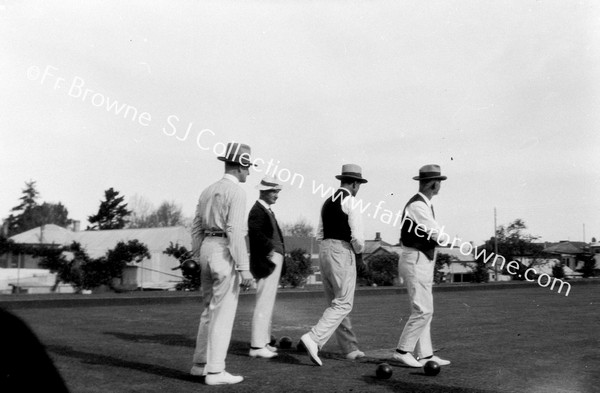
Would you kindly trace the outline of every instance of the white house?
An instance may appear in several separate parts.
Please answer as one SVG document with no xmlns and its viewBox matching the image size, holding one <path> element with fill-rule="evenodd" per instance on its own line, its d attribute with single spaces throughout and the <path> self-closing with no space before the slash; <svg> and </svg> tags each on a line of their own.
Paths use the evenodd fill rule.
<svg viewBox="0 0 600 393">
<path fill-rule="evenodd" d="M 138 288 L 166 289 L 174 287 L 182 278 L 180 271 L 171 269 L 179 266 L 179 260 L 162 252 L 172 243 L 191 249 L 191 235 L 190 230 L 182 226 L 172 227 L 89 231 L 74 231 L 52 224 L 41 227 L 35 228 L 11 237 L 15 243 L 31 245 L 50 245 L 65 246 L 75 242 L 80 243 L 90 257 L 95 258 L 101 257 L 109 250 L 115 247 L 118 242 L 122 241 L 137 240 L 146 245 L 151 256 L 138 263 L 129 264 L 124 270 L 122 284 L 127 287 Z M 0 267 L 21 269 L 28 268 L 38 268 L 38 261 L 30 255 L 5 255 L 0 260 Z"/>
</svg>

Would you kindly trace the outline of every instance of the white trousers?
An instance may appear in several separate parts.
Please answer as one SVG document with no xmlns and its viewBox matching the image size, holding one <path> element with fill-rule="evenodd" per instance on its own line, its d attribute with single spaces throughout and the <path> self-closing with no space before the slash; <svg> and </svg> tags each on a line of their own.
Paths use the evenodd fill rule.
<svg viewBox="0 0 600 393">
<path fill-rule="evenodd" d="M 401 253 L 399 261 L 399 273 L 403 278 L 406 285 L 410 304 L 410 316 L 402 332 L 397 348 L 404 351 L 413 352 L 419 357 L 423 358 L 433 355 L 430 328 L 433 312 L 433 300 L 432 289 L 434 269 L 435 262 L 430 260 L 421 252 L 417 250 L 408 248 L 404 248 Z"/>
<path fill-rule="evenodd" d="M 259 279 L 257 282 L 256 303 L 253 315 L 252 323 L 251 346 L 255 348 L 261 348 L 266 346 L 270 341 L 272 316 L 282 269 L 284 255 L 275 252 L 270 260 L 275 264 L 275 269 L 269 276 Z"/>
<path fill-rule="evenodd" d="M 240 280 L 228 247 L 228 239 L 217 237 L 206 237 L 202 243 L 200 253 L 201 279 L 201 287 L 204 309 L 201 315 L 193 359 L 193 363 L 200 366 L 205 364 L 205 371 L 211 373 L 217 373 L 225 370 L 225 361 L 231 337 L 238 301 Z"/>
<path fill-rule="evenodd" d="M 356 283 L 356 262 L 355 255 L 349 243 L 333 239 L 326 239 L 321 242 L 320 251 L 320 265 L 325 295 L 329 307 L 324 312 L 317 324 L 313 326 L 309 334 L 320 348 L 324 346 L 334 333 L 342 351 L 346 354 L 358 349 L 357 339 L 352 329 L 349 315 L 353 307 L 354 295 Z"/>
</svg>

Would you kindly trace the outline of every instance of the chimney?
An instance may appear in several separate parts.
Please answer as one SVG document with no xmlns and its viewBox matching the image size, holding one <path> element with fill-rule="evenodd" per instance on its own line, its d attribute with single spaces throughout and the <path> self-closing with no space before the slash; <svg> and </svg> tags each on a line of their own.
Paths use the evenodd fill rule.
<svg viewBox="0 0 600 393">
<path fill-rule="evenodd" d="M 376 235 L 374 240 L 376 241 L 380 241 L 382 240 L 380 234 L 380 232 L 376 232 Z"/>
<path fill-rule="evenodd" d="M 72 228 L 73 232 L 79 232 L 80 230 L 80 221 L 78 220 L 73 220 L 72 224 Z"/>
</svg>

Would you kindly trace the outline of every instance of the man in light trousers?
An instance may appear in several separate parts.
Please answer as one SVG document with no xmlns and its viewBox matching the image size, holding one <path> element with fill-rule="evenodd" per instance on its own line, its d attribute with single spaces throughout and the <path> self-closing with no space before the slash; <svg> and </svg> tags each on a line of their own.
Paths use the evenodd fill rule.
<svg viewBox="0 0 600 393">
<path fill-rule="evenodd" d="M 356 283 L 356 272 L 357 254 L 362 254 L 365 245 L 361 213 L 356 207 L 355 197 L 361 185 L 368 181 L 362 177 L 362 170 L 360 166 L 353 164 L 347 164 L 342 166 L 342 174 L 335 177 L 342 182 L 340 187 L 323 205 L 320 218 L 317 239 L 321 240 L 320 247 L 320 264 L 325 295 L 329 305 L 316 325 L 312 327 L 310 331 L 302 336 L 301 340 L 306 348 L 312 362 L 322 367 L 318 353 L 335 332 L 338 343 L 347 358 L 353 360 L 364 356 L 363 352 L 358 349 L 358 343 L 348 316 L 353 307 L 354 295 Z"/>
<path fill-rule="evenodd" d="M 277 200 L 282 186 L 274 177 L 266 176 L 257 187 L 260 191 L 259 198 L 252 208 L 248 218 L 248 228 L 250 251 L 250 270 L 257 282 L 256 303 L 252 321 L 251 344 L 249 356 L 255 358 L 264 358 L 269 359 L 277 356 L 277 348 L 270 345 L 272 315 L 284 261 L 285 250 L 282 232 L 276 219 L 271 207 Z"/>
<path fill-rule="evenodd" d="M 229 374 L 225 369 L 225 361 L 231 337 L 238 301 L 240 287 L 248 288 L 254 281 L 249 270 L 249 261 L 245 238 L 247 232 L 246 209 L 246 194 L 239 184 L 244 182 L 249 174 L 250 158 L 250 146 L 237 143 L 228 143 L 225 156 L 217 158 L 225 163 L 225 173 L 222 179 L 206 188 L 200 196 L 192 229 L 192 248 L 193 258 L 199 261 L 201 269 L 201 287 L 204 309 L 201 315 L 191 371 L 192 376 L 204 376 L 206 385 L 236 384 L 242 381 L 244 377 Z"/>
<path fill-rule="evenodd" d="M 433 297 L 432 290 L 435 261 L 435 250 L 441 230 L 435 219 L 435 215 L 431 201 L 432 197 L 438 194 L 441 186 L 441 181 L 446 180 L 447 176 L 442 176 L 440 166 L 432 164 L 420 167 L 419 176 L 412 178 L 419 181 L 419 192 L 410 199 L 406 205 L 403 215 L 400 241 L 402 249 L 399 261 L 399 272 L 406 285 L 409 299 L 411 314 L 403 330 L 393 357 L 408 367 L 421 367 L 428 361 L 433 360 L 442 366 L 449 365 L 450 361 L 442 359 L 433 354 L 430 329 L 433 312 Z"/>
</svg>

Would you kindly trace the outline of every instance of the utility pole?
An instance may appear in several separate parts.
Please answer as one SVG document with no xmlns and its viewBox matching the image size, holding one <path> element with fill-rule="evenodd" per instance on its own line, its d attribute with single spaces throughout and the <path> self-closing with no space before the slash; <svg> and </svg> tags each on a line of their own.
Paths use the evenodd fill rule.
<svg viewBox="0 0 600 393">
<path fill-rule="evenodd" d="M 497 222 L 496 211 L 496 207 L 494 207 L 494 246 L 495 258 L 498 254 L 498 250 L 497 233 Z M 495 281 L 498 281 L 498 271 L 497 266 L 494 262 L 494 265 Z"/>
<path fill-rule="evenodd" d="M 585 229 L 585 223 L 583 223 L 583 240 L 584 244 L 586 242 Z"/>
</svg>

